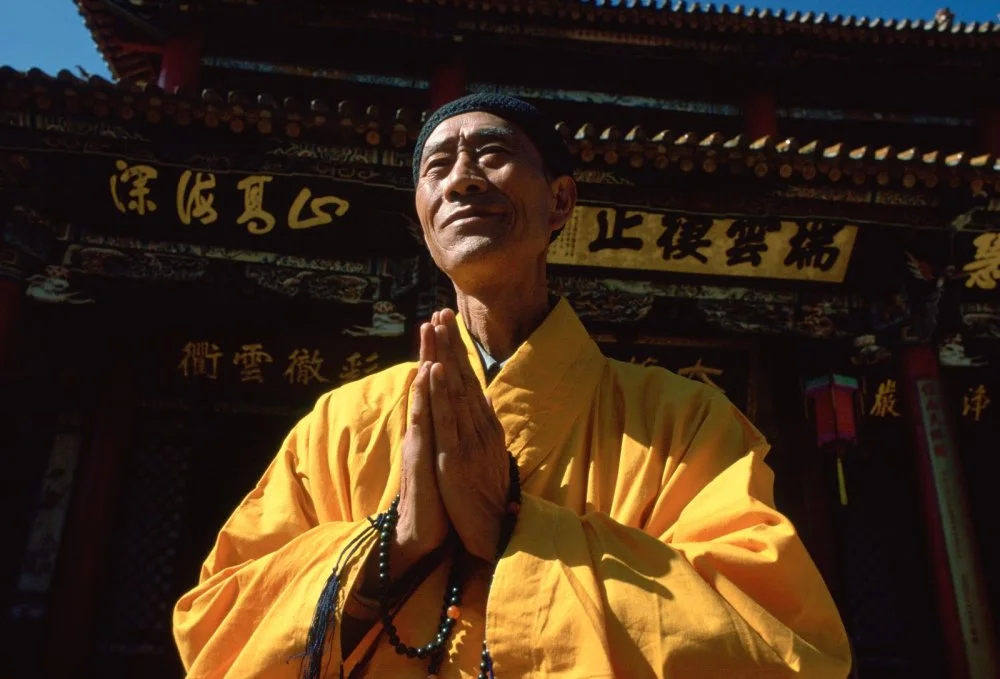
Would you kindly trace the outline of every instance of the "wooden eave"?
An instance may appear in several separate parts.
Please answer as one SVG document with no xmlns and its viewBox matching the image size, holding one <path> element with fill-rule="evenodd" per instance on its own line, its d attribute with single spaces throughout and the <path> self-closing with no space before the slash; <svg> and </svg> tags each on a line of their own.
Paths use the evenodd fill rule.
<svg viewBox="0 0 1000 679">
<path fill-rule="evenodd" d="M 491 25 L 532 23 L 546 27 L 547 34 L 608 43 L 632 43 L 649 46 L 688 35 L 708 35 L 753 37 L 792 38 L 856 45 L 907 46 L 935 49 L 986 51 L 1000 48 L 1000 22 L 954 22 L 948 15 L 936 20 L 900 20 L 766 9 L 695 2 L 650 0 L 419 0 L 375 0 L 347 9 L 329 2 L 330 18 L 345 12 L 356 18 L 366 16 L 382 25 L 403 19 L 420 23 L 426 20 L 426 14 L 414 10 L 423 7 L 436 11 L 448 8 L 467 18 L 483 17 L 477 30 L 489 31 Z M 95 41 L 115 77 L 146 81 L 155 79 L 155 60 L 134 52 L 121 43 L 121 22 L 102 0 L 75 0 Z M 293 4 L 317 13 L 316 3 L 290 2 L 270 5 L 266 0 L 129 0 L 135 10 L 149 12 L 152 16 L 181 13 L 194 18 L 201 12 L 238 12 L 241 5 L 256 12 L 267 11 L 272 7 L 286 13 Z"/>
<path fill-rule="evenodd" d="M 80 14 L 97 47 L 114 79 L 138 82 L 151 82 L 156 80 L 157 68 L 153 58 L 153 51 L 144 51 L 145 46 L 129 44 L 122 34 L 121 19 L 108 9 L 108 5 L 100 0 L 74 0 Z"/>
<path fill-rule="evenodd" d="M 578 170 L 664 171 L 673 168 L 683 173 L 742 174 L 785 181 L 826 181 L 845 185 L 902 188 L 966 187 L 975 192 L 1000 193 L 1000 156 L 917 147 L 896 148 L 886 145 L 853 146 L 837 141 L 697 133 L 684 130 L 650 130 L 634 124 L 601 127 L 589 121 L 562 122 L 555 125 L 578 162 Z M 126 125 L 142 119 L 146 124 L 227 128 L 233 132 L 314 141 L 384 148 L 402 152 L 410 151 L 428 112 L 402 108 L 390 109 L 348 100 L 336 101 L 319 99 L 300 101 L 267 93 L 255 94 L 207 89 L 198 94 L 164 92 L 153 84 L 113 83 L 95 75 L 86 81 L 65 70 L 54 77 L 37 69 L 26 72 L 0 66 L 0 113 L 28 113 L 93 117 Z"/>
</svg>

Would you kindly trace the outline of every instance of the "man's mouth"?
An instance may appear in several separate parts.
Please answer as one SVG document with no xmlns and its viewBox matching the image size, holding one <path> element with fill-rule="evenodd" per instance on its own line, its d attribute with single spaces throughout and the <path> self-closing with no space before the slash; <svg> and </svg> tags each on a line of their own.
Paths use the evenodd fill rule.
<svg viewBox="0 0 1000 679">
<path fill-rule="evenodd" d="M 463 222 L 479 219 L 490 219 L 502 216 L 504 212 L 496 209 L 476 208 L 464 208 L 454 212 L 448 216 L 442 226 L 444 228 Z"/>
</svg>

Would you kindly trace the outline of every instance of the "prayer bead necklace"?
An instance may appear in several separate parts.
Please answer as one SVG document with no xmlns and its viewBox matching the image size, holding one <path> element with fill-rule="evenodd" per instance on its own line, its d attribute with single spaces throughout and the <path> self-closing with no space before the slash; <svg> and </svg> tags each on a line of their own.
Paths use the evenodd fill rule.
<svg viewBox="0 0 1000 679">
<path fill-rule="evenodd" d="M 448 578 L 444 602 L 436 637 L 424 646 L 410 646 L 403 642 L 398 635 L 389 607 L 390 601 L 390 558 L 390 543 L 398 518 L 399 494 L 383 516 L 378 544 L 379 572 L 379 591 L 378 598 L 382 627 L 390 644 L 399 655 L 404 655 L 409 658 L 430 658 L 428 670 L 430 676 L 436 676 L 443 659 L 445 645 L 457 620 L 461 614 L 460 608 L 462 587 L 459 575 L 460 549 L 456 549 Z"/>
<path fill-rule="evenodd" d="M 444 658 L 444 649 L 456 622 L 461 617 L 461 563 L 464 559 L 464 550 L 460 547 L 456 548 L 448 577 L 440 621 L 435 638 L 423 646 L 411 646 L 400 640 L 390 609 L 390 544 L 398 518 L 399 495 L 397 494 L 387 511 L 378 517 L 375 523 L 379 528 L 378 546 L 379 582 L 378 599 L 382 629 L 397 654 L 420 659 L 430 658 L 428 669 L 428 679 L 436 678 Z M 516 461 L 513 456 L 509 455 L 510 486 L 506 511 L 501 522 L 500 538 L 495 556 L 495 563 L 499 562 L 513 534 L 521 504 L 521 494 L 519 473 Z M 484 635 L 478 679 L 488 679 L 493 676 L 493 664 Z"/>
</svg>

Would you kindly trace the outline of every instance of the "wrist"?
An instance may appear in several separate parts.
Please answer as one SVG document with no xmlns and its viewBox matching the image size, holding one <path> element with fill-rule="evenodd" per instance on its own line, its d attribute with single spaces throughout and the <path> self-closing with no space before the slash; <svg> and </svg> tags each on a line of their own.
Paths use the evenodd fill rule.
<svg viewBox="0 0 1000 679">
<path fill-rule="evenodd" d="M 403 532 L 397 527 L 396 533 L 390 543 L 390 579 L 394 581 L 407 571 L 416 563 L 433 550 L 423 547 L 420 540 L 415 536 L 407 532 Z"/>
</svg>

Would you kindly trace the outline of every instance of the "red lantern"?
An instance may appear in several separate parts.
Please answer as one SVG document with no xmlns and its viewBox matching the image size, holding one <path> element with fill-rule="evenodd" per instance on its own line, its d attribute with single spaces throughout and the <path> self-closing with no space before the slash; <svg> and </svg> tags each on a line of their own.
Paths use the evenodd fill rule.
<svg viewBox="0 0 1000 679">
<path fill-rule="evenodd" d="M 811 403 L 816 432 L 818 448 L 834 451 L 836 456 L 840 501 L 842 505 L 847 505 L 846 483 L 842 459 L 847 450 L 857 442 L 857 396 L 859 385 L 856 379 L 843 375 L 831 374 L 807 381 L 804 386 L 804 394 Z"/>
</svg>

